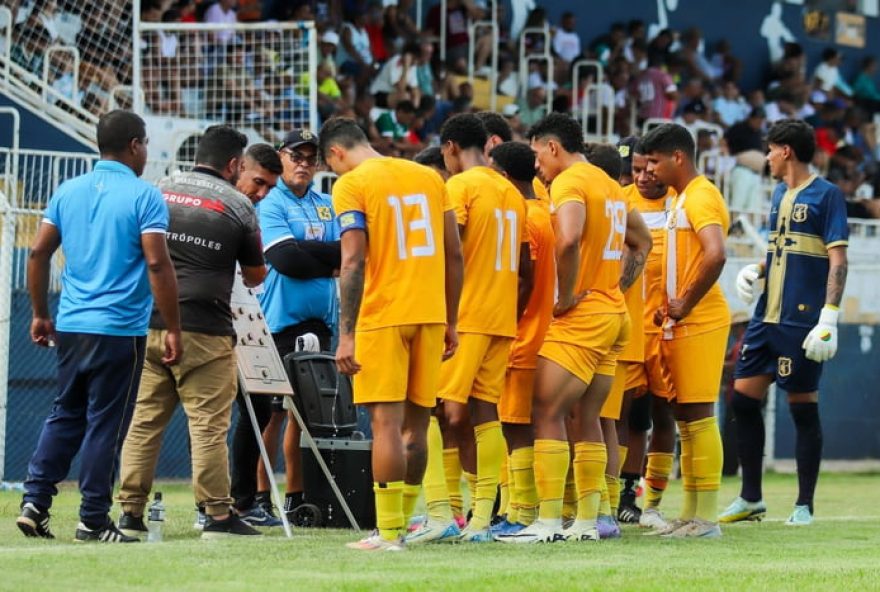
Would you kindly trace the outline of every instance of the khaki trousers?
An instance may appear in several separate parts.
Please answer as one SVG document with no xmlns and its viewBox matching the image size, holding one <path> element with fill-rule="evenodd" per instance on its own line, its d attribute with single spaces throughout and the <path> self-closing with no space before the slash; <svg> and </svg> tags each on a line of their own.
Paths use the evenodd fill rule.
<svg viewBox="0 0 880 592">
<path fill-rule="evenodd" d="M 232 337 L 190 332 L 182 332 L 183 355 L 179 364 L 169 367 L 162 364 L 166 331 L 150 330 L 147 340 L 146 357 L 133 419 L 123 446 L 121 460 L 121 484 L 118 499 L 124 511 L 139 516 L 143 514 L 152 486 L 164 431 L 178 403 L 182 404 L 187 417 L 191 444 L 192 477 L 196 504 L 204 506 L 207 515 L 222 516 L 228 513 L 231 504 L 227 441 L 232 406 L 237 390 L 236 359 Z"/>
</svg>

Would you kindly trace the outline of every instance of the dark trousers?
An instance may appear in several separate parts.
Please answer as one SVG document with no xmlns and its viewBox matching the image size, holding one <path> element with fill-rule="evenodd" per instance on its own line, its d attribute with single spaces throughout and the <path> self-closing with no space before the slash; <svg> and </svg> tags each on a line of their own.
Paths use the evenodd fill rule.
<svg viewBox="0 0 880 592">
<path fill-rule="evenodd" d="M 57 344 L 59 393 L 45 422 L 34 453 L 28 465 L 28 475 L 25 485 L 24 501 L 33 503 L 40 508 L 49 508 L 57 491 L 56 484 L 67 477 L 73 457 L 81 450 L 79 486 L 82 497 L 79 519 L 89 527 L 100 527 L 106 523 L 112 502 L 112 491 L 117 472 L 120 451 L 134 410 L 145 352 L 145 337 L 123 337 L 77 333 L 57 333 Z"/>
<path fill-rule="evenodd" d="M 239 410 L 239 416 L 234 430 L 232 446 L 232 465 L 231 494 L 234 499 L 234 506 L 237 510 L 245 511 L 253 507 L 257 488 L 257 467 L 260 455 L 259 448 L 255 438 L 244 398 L 240 390 L 236 399 Z M 315 333 L 318 337 L 323 351 L 329 350 L 332 333 L 322 321 L 312 320 L 289 327 L 278 333 L 273 334 L 273 339 L 281 359 L 295 350 L 297 337 L 310 332 Z M 250 397 L 261 434 L 269 422 L 272 414 L 272 396 L 258 395 Z"/>
</svg>

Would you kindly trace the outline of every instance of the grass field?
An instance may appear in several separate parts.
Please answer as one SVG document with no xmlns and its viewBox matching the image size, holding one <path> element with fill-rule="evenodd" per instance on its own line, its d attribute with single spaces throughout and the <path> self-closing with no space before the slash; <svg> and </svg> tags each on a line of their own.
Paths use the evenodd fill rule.
<svg viewBox="0 0 880 592">
<path fill-rule="evenodd" d="M 286 540 L 279 529 L 260 540 L 203 542 L 191 527 L 194 516 L 190 487 L 180 483 L 160 483 L 167 504 L 166 542 L 154 545 L 79 545 L 72 543 L 79 497 L 72 483 L 64 486 L 52 511 L 55 541 L 25 539 L 14 525 L 21 494 L 0 492 L 0 590 L 304 590 L 465 590 L 614 590 L 880 590 L 880 507 L 874 501 L 880 486 L 880 475 L 823 474 L 820 480 L 816 522 L 810 528 L 790 528 L 781 523 L 789 513 L 796 487 L 794 475 L 767 475 L 764 495 L 769 507 L 768 521 L 725 527 L 723 539 L 708 541 L 671 541 L 641 536 L 637 528 L 627 527 L 621 540 L 592 545 L 564 544 L 513 547 L 499 544 L 415 547 L 402 554 L 369 554 L 345 549 L 343 544 L 356 537 L 349 531 L 296 531 L 294 540 Z M 679 509 L 679 482 L 674 482 L 663 504 L 668 511 Z M 738 492 L 737 480 L 725 480 L 722 491 L 723 504 Z"/>
</svg>

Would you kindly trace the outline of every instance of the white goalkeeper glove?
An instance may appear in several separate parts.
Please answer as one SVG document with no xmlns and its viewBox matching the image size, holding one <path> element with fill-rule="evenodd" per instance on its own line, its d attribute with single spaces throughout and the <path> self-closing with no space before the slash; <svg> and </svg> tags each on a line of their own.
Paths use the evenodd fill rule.
<svg viewBox="0 0 880 592">
<path fill-rule="evenodd" d="M 763 266 L 760 264 L 751 264 L 746 266 L 738 273 L 736 283 L 737 294 L 742 301 L 747 304 L 751 304 L 755 297 L 756 289 L 756 283 L 760 287 L 759 291 L 763 291 L 763 282 L 758 281 L 763 277 Z"/>
<path fill-rule="evenodd" d="M 825 305 L 822 310 L 817 324 L 809 333 L 803 342 L 806 358 L 819 363 L 825 362 L 833 358 L 837 350 L 837 326 L 839 311 L 836 307 Z"/>
</svg>

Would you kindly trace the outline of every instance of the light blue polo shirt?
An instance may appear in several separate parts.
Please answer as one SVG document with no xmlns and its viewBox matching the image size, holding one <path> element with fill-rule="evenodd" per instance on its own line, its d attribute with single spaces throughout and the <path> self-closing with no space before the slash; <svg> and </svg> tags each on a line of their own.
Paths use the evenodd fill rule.
<svg viewBox="0 0 880 592">
<path fill-rule="evenodd" d="M 120 336 L 146 336 L 153 301 L 140 236 L 147 233 L 165 233 L 168 225 L 168 212 L 162 195 L 157 188 L 138 178 L 130 168 L 120 162 L 101 160 L 96 163 L 92 172 L 70 180 L 61 185 L 50 200 L 42 221 L 55 225 L 60 235 L 65 261 L 62 276 L 62 290 L 56 322 L 57 331 Z"/>
<path fill-rule="evenodd" d="M 257 206 L 264 253 L 280 242 L 288 239 L 301 240 L 317 240 L 329 242 L 338 240 L 338 231 L 334 218 L 330 196 L 315 191 L 311 184 L 304 197 L 297 197 L 279 177 L 276 185 Z M 288 277 L 278 272 L 267 261 L 268 273 L 259 297 L 270 331 L 276 333 L 309 319 L 320 319 L 335 332 L 338 305 L 334 278 L 320 278 L 301 280 Z"/>
</svg>

